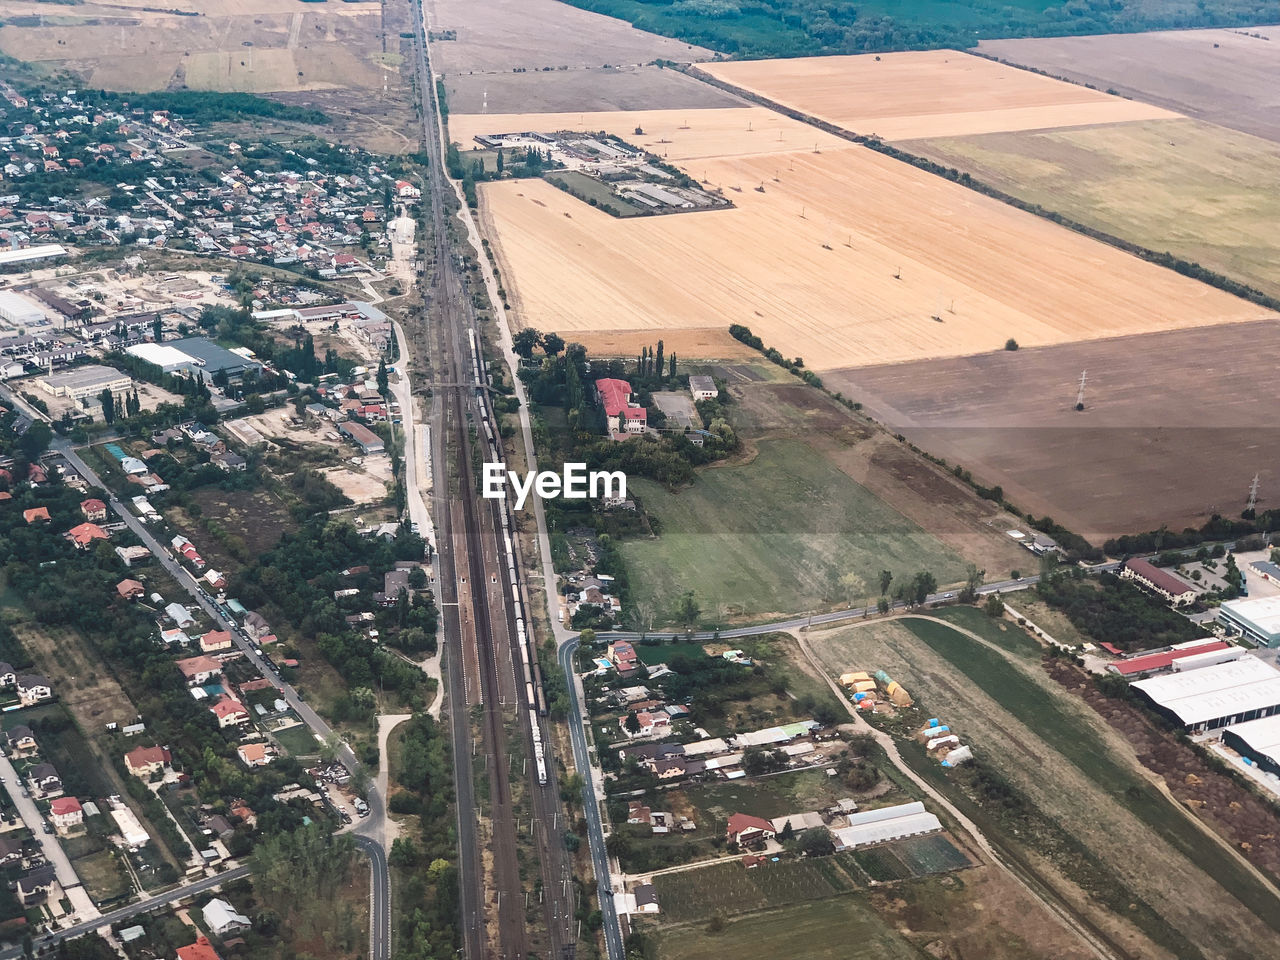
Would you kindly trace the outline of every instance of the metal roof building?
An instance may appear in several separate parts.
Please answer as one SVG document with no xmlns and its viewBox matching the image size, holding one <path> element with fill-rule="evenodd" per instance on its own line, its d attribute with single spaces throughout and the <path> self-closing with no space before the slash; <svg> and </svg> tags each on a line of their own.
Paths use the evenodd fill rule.
<svg viewBox="0 0 1280 960">
<path fill-rule="evenodd" d="M 936 816 L 925 811 L 923 803 L 919 801 L 853 814 L 848 817 L 849 826 L 832 831 L 836 849 L 841 850 L 941 830 L 942 825 Z"/>
<path fill-rule="evenodd" d="M 1261 768 L 1269 772 L 1280 775 L 1280 715 L 1278 715 L 1232 725 L 1223 731 L 1223 742 Z"/>
<path fill-rule="evenodd" d="M 35 381 L 41 389 L 55 397 L 67 397 L 73 400 L 95 397 L 105 389 L 115 393 L 127 390 L 133 385 L 130 376 L 112 368 L 96 364 L 69 368 L 63 371 L 42 376 Z"/>
<path fill-rule="evenodd" d="M 1247 656 L 1237 660 L 1134 682 L 1131 686 L 1156 710 L 1193 732 L 1201 732 L 1280 713 L 1280 670 L 1254 656 Z"/>
<path fill-rule="evenodd" d="M 1280 646 L 1280 596 L 1268 596 L 1249 599 L 1226 601 L 1219 607 L 1218 620 L 1229 631 L 1243 636 L 1256 643 L 1272 647 Z"/>
</svg>

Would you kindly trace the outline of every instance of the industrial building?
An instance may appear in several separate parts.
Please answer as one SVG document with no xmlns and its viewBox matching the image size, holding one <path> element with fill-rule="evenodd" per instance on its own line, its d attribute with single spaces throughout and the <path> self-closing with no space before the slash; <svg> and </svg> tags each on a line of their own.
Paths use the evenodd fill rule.
<svg viewBox="0 0 1280 960">
<path fill-rule="evenodd" d="M 109 367 L 93 364 L 64 369 L 62 372 L 47 374 L 37 379 L 36 384 L 47 393 L 55 397 L 66 397 L 77 400 L 98 396 L 104 390 L 109 390 L 113 393 L 119 393 L 132 388 L 132 380 L 129 375 Z"/>
<path fill-rule="evenodd" d="M 1118 660 L 1108 663 L 1106 669 L 1110 672 L 1132 680 L 1194 666 L 1198 667 L 1208 665 L 1202 657 L 1207 654 L 1218 654 L 1214 662 L 1222 662 L 1236 658 L 1244 651 L 1224 641 L 1210 637 L 1175 645 L 1166 650 L 1153 652 Z"/>
<path fill-rule="evenodd" d="M 1280 646 L 1280 595 L 1222 602 L 1219 608 L 1218 620 L 1228 632 L 1242 636 L 1260 645 L 1271 647 Z"/>
<path fill-rule="evenodd" d="M 338 430 L 360 446 L 365 454 L 381 453 L 385 450 L 382 439 L 362 424 L 351 422 L 345 422 L 338 425 Z"/>
<path fill-rule="evenodd" d="M 1195 734 L 1280 713 L 1280 670 L 1250 654 L 1239 659 L 1134 682 L 1131 687 L 1155 710 Z"/>
<path fill-rule="evenodd" d="M 941 830 L 942 825 L 936 816 L 925 811 L 923 803 L 916 802 L 848 815 L 848 826 L 831 831 L 837 851 L 906 837 L 919 835 Z"/>
<path fill-rule="evenodd" d="M 1268 772 L 1280 775 L 1280 716 L 1272 716 L 1229 726 L 1223 732 L 1223 743 L 1255 765 Z"/>
<path fill-rule="evenodd" d="M 1124 562 L 1120 574 L 1122 578 L 1133 580 L 1177 606 L 1193 602 L 1197 595 L 1196 590 L 1191 584 L 1141 558 L 1132 558 Z"/>
<path fill-rule="evenodd" d="M 202 373 L 206 380 L 211 380 L 214 375 L 221 372 L 231 379 L 241 378 L 248 369 L 261 370 L 261 364 L 220 346 L 205 337 L 191 337 L 160 344 L 142 343 L 127 347 L 126 352 L 158 367 L 166 374 L 195 377 Z"/>
<path fill-rule="evenodd" d="M 67 252 L 66 248 L 59 244 L 51 243 L 31 246 L 19 249 L 11 249 L 0 252 L 0 265 L 31 261 L 41 259 L 65 256 Z"/>
<path fill-rule="evenodd" d="M 0 293 L 0 317 L 14 327 L 40 326 L 48 321 L 48 317 L 44 310 L 29 299 L 11 291 L 3 290 Z"/>
</svg>

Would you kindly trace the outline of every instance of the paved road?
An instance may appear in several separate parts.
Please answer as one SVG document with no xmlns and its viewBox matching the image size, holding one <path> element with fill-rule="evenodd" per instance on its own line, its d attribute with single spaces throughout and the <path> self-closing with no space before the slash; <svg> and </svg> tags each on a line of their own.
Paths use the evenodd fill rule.
<svg viewBox="0 0 1280 960">
<path fill-rule="evenodd" d="M 112 925 L 188 897 L 193 897 L 230 882 L 246 877 L 250 874 L 250 867 L 242 866 L 163 892 L 151 895 L 145 899 L 102 915 L 97 918 L 42 937 L 35 938 L 34 945 L 37 949 L 89 933 L 104 926 Z M 21 947 L 12 947 L 0 952 L 0 960 L 15 960 L 23 955 Z"/>
<path fill-rule="evenodd" d="M 7 790 L 24 822 L 42 848 L 46 860 L 55 867 L 57 879 L 71 903 L 76 918 L 86 920 L 96 917 L 99 913 L 77 875 L 71 862 L 55 836 L 43 832 L 44 819 L 33 799 L 24 796 L 23 785 L 9 759 L 0 750 L 0 774 Z"/>
<path fill-rule="evenodd" d="M 316 735 L 325 741 L 335 736 L 334 731 L 295 691 L 241 634 L 238 627 L 157 540 L 140 520 L 125 508 L 113 493 L 109 493 L 109 506 L 150 550 L 157 560 L 191 596 L 219 628 L 229 631 L 237 647 L 260 672 L 273 683 L 280 695 Z M 371 858 L 373 878 L 371 895 L 375 905 L 371 916 L 371 951 L 381 943 L 384 954 L 373 953 L 372 960 L 386 960 L 389 955 L 390 920 L 389 879 L 385 855 L 381 847 L 386 812 L 383 798 L 372 784 L 366 794 L 370 812 L 355 828 L 357 840 Z M 91 485 L 110 490 L 65 439 L 56 439 L 51 449 L 64 457 Z M 353 773 L 361 767 L 347 743 L 339 741 L 338 756 Z M 372 927 L 379 921 L 387 932 L 380 936 Z"/>
<path fill-rule="evenodd" d="M 576 769 L 584 776 L 583 797 L 584 815 L 587 822 L 590 853 L 597 882 L 599 905 L 603 919 L 603 929 L 608 957 L 612 960 L 622 960 L 626 955 L 614 898 L 608 853 L 606 849 L 599 803 L 596 794 L 593 766 L 590 761 L 587 741 L 585 707 L 580 700 L 574 663 L 574 656 L 579 640 L 575 637 L 560 645 L 558 652 L 559 662 L 564 672 L 570 700 L 569 725 Z"/>
<path fill-rule="evenodd" d="M 366 836 L 356 835 L 355 840 L 357 845 L 370 858 L 371 872 L 370 911 L 370 960 L 390 960 L 392 935 L 390 879 L 386 853 L 380 841 Z"/>
</svg>

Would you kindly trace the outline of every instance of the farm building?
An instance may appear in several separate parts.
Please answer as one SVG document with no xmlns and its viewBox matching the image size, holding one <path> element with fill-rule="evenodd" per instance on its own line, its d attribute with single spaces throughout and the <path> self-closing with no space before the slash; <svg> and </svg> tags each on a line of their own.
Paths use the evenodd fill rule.
<svg viewBox="0 0 1280 960">
<path fill-rule="evenodd" d="M 831 831 L 837 850 L 844 850 L 890 840 L 933 832 L 943 828 L 936 816 L 925 811 L 923 803 L 916 802 L 848 815 L 848 826 Z"/>
<path fill-rule="evenodd" d="M 691 375 L 689 379 L 689 386 L 690 392 L 695 402 L 718 397 L 719 392 L 712 377 L 703 375 Z"/>
<path fill-rule="evenodd" d="M 1223 743 L 1267 772 L 1280 775 L 1280 716 L 1272 716 L 1229 726 L 1223 732 Z"/>
<path fill-rule="evenodd" d="M 1256 643 L 1270 647 L 1280 646 L 1280 596 L 1271 596 L 1222 602 L 1218 612 L 1218 620 L 1228 631 L 1242 636 Z"/>
<path fill-rule="evenodd" d="M 73 400 L 78 400 L 99 395 L 105 390 L 117 393 L 127 390 L 133 385 L 131 377 L 112 368 L 95 364 L 88 364 L 38 378 L 35 383 L 45 392 L 55 397 L 66 397 Z"/>
<path fill-rule="evenodd" d="M 1167 600 L 1173 605 L 1178 606 L 1194 601 L 1196 594 L 1194 587 L 1173 574 L 1156 566 L 1148 561 L 1140 558 L 1131 558 L 1125 562 L 1121 570 L 1120 577 L 1134 581 Z"/>
<path fill-rule="evenodd" d="M 1166 650 L 1114 661 L 1108 664 L 1106 669 L 1110 672 L 1132 680 L 1171 671 L 1177 661 L 1212 653 L 1224 653 L 1222 660 L 1234 659 L 1233 651 L 1238 649 L 1224 641 L 1206 638 L 1173 646 Z M 1206 666 L 1205 662 L 1197 660 L 1197 666 Z"/>
<path fill-rule="evenodd" d="M 1237 660 L 1138 681 L 1131 685 L 1153 709 L 1185 727 L 1190 732 L 1202 732 L 1280 713 L 1280 670 L 1251 655 Z"/>
<path fill-rule="evenodd" d="M 376 453 L 384 452 L 384 444 L 381 438 L 366 427 L 361 424 L 348 422 L 339 424 L 337 429 L 358 445 L 366 455 Z"/>
</svg>

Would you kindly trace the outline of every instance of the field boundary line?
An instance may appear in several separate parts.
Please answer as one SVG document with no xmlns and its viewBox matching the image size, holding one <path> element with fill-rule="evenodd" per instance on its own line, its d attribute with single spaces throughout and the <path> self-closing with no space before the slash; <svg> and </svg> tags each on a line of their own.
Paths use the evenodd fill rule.
<svg viewBox="0 0 1280 960">
<path fill-rule="evenodd" d="M 1082 223 L 1060 213 L 1023 200 L 967 173 L 963 173 L 874 137 L 857 133 L 713 76 L 694 64 L 675 67 L 688 76 L 832 135 L 861 146 L 1066 228 L 1074 232 L 1252 303 L 1274 310 L 1280 310 L 1280 300 L 1242 282 L 1166 252 L 1162 253 Z"/>
</svg>

